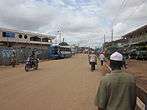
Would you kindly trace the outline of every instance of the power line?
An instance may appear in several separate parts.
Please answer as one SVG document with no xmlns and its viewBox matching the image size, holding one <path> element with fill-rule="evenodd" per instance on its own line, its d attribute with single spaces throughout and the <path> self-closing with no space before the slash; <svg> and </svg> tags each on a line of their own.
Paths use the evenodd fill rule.
<svg viewBox="0 0 147 110">
<path fill-rule="evenodd" d="M 111 41 L 113 41 L 113 37 L 114 33 L 113 26 L 116 21 L 118 18 L 118 16 L 123 8 L 125 8 L 126 4 L 127 4 L 127 0 L 122 0 L 124 1 L 121 0 L 121 4 L 120 8 L 119 8 L 117 13 L 114 18 L 112 22 L 112 26 L 111 35 Z"/>
<path fill-rule="evenodd" d="M 115 21 L 116 23 L 116 21 L 118 17 L 118 16 L 123 8 L 125 8 L 126 4 L 127 4 L 127 0 L 122 0 L 124 1 L 121 0 L 121 4 L 120 8 L 119 8 L 117 13 L 114 18 L 112 22 L 113 25 Z"/>
<path fill-rule="evenodd" d="M 130 17 L 136 14 L 137 11 L 140 6 L 145 3 L 146 0 L 143 0 L 141 3 L 141 5 L 139 5 L 136 7 L 135 8 L 133 12 L 125 19 L 127 20 L 124 20 L 124 22 L 128 20 L 129 20 Z M 138 27 L 136 23 L 136 25 L 134 24 L 129 25 L 132 27 Z"/>
<path fill-rule="evenodd" d="M 131 16 L 135 15 L 135 14 L 140 6 L 140 5 L 136 7 L 135 8 L 134 12 L 133 12 L 128 16 L 128 20 Z M 143 0 L 141 4 L 141 5 L 145 3 L 145 0 Z"/>
</svg>

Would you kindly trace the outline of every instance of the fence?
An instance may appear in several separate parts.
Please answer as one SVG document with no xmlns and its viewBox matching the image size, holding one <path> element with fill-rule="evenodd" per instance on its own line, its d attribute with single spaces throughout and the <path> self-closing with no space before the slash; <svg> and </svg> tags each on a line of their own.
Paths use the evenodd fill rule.
<svg viewBox="0 0 147 110">
<path fill-rule="evenodd" d="M 0 47 L 0 65 L 10 65 L 13 53 L 13 50 L 15 50 L 16 55 L 16 59 L 17 63 L 24 63 L 29 55 L 31 55 L 33 49 L 31 48 L 14 48 Z M 48 57 L 48 50 L 46 49 L 37 49 L 38 54 L 38 58 L 42 60 L 45 59 L 49 58 Z"/>
<path fill-rule="evenodd" d="M 137 85 L 137 101 L 138 109 L 136 110 L 147 110 L 147 95 L 146 91 L 142 88 L 140 87 L 142 86 Z"/>
</svg>

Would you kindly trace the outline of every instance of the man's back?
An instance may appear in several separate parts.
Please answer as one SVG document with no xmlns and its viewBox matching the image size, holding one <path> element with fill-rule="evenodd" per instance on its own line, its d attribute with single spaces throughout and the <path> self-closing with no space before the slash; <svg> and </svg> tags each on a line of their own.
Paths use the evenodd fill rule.
<svg viewBox="0 0 147 110">
<path fill-rule="evenodd" d="M 115 71 L 110 74 L 111 75 L 104 76 L 102 80 L 101 81 L 97 96 L 96 103 L 100 105 L 97 105 L 102 108 L 106 108 L 103 110 L 134 110 L 136 99 L 136 90 L 135 80 L 133 76 L 129 74 L 125 73 L 124 73 L 120 70 Z"/>
<path fill-rule="evenodd" d="M 94 54 L 90 54 L 89 57 L 89 61 L 92 62 L 96 62 L 97 58 L 96 60 L 96 55 Z"/>
</svg>

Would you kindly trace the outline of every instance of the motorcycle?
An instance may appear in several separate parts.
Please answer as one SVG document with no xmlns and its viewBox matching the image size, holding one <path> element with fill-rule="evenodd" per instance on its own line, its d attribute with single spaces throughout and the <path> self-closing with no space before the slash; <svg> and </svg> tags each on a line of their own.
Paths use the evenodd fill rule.
<svg viewBox="0 0 147 110">
<path fill-rule="evenodd" d="M 39 61 L 40 60 L 36 59 L 31 61 L 29 60 L 27 60 L 25 66 L 25 71 L 28 72 L 28 71 L 33 69 L 37 70 L 38 69 L 38 65 Z"/>
</svg>

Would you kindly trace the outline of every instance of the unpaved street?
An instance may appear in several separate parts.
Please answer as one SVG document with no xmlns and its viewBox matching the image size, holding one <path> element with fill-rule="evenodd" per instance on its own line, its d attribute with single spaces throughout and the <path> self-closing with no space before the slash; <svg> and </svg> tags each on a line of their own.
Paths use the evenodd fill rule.
<svg viewBox="0 0 147 110">
<path fill-rule="evenodd" d="M 99 80 L 101 77 L 101 75 L 97 69 L 95 72 L 90 72 L 88 63 L 87 62 L 87 56 L 85 55 L 77 55 L 69 59 L 58 60 L 41 62 L 39 66 L 40 66 L 39 70 L 35 71 L 25 72 L 24 69 L 24 65 L 20 65 L 15 68 L 7 67 L 1 67 L 0 70 L 0 110 L 96 110 L 96 107 L 94 105 L 94 100 L 98 85 Z"/>
<path fill-rule="evenodd" d="M 128 63 L 128 67 L 127 72 L 131 73 L 136 77 L 137 81 L 137 85 L 138 85 L 142 88 L 143 88 L 144 91 L 147 92 L 147 73 L 146 75 L 147 69 L 147 61 L 134 60 L 130 60 Z"/>
</svg>

